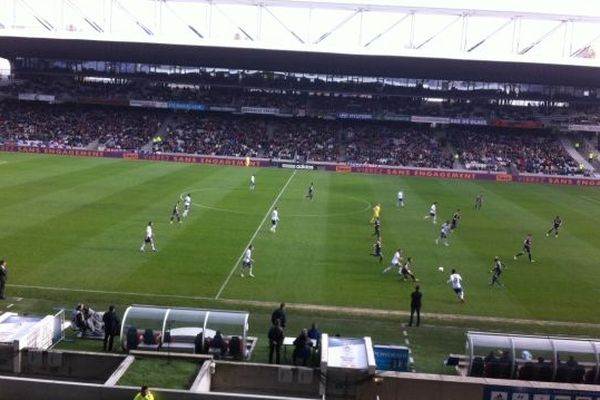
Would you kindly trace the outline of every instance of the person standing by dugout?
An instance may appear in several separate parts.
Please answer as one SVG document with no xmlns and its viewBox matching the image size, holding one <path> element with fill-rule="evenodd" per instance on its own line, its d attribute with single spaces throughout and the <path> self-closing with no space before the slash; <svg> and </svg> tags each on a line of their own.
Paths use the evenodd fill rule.
<svg viewBox="0 0 600 400">
<path fill-rule="evenodd" d="M 416 321 L 416 326 L 419 327 L 420 325 L 420 312 L 422 301 L 422 292 L 420 292 L 420 286 L 416 284 L 414 292 L 411 293 L 411 311 L 410 315 L 409 326 L 412 326 L 413 322 L 413 317 L 416 312 L 416 316 L 417 314 Z"/>
<path fill-rule="evenodd" d="M 115 306 L 111 305 L 108 310 L 108 311 L 104 313 L 103 318 L 105 334 L 103 344 L 103 351 L 112 351 L 113 345 L 114 337 L 119 334 L 120 323 L 117 315 L 115 310 Z"/>
<path fill-rule="evenodd" d="M 5 286 L 8 279 L 8 271 L 7 267 L 6 262 L 5 260 L 0 260 L 0 299 L 5 299 Z"/>
</svg>

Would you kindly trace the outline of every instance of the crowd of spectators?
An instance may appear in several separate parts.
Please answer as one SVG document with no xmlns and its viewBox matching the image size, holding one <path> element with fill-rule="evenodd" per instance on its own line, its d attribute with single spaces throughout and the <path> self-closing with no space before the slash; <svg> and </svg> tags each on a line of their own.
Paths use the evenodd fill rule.
<svg viewBox="0 0 600 400">
<path fill-rule="evenodd" d="M 0 102 L 0 141 L 25 145 L 58 148 L 84 148 L 141 151 L 159 133 L 163 141 L 155 144 L 154 151 L 160 152 L 298 160 L 437 168 L 464 167 L 471 170 L 502 171 L 569 175 L 583 172 L 562 146 L 555 135 L 539 131 L 515 130 L 504 128 L 479 127 L 435 129 L 423 124 L 305 118 L 280 118 L 252 115 L 237 115 L 221 113 L 179 113 L 153 109 L 64 104 L 53 105 L 23 102 Z"/>
<path fill-rule="evenodd" d="M 224 156 L 253 157 L 264 156 L 264 151 L 268 147 L 267 128 L 266 123 L 260 119 L 220 116 L 222 117 L 209 117 L 193 114 L 183 114 L 173 118 L 167 129 L 168 134 L 163 138 L 162 144 L 155 149 L 163 152 L 172 153 L 198 154 Z"/>
<path fill-rule="evenodd" d="M 436 138 L 434 130 L 425 128 L 420 129 L 408 126 L 383 124 L 378 125 L 365 124 L 361 126 L 349 127 L 345 132 L 345 162 L 352 164 L 365 164 L 396 165 L 433 168 L 453 168 L 453 160 L 451 155 L 444 151 L 440 140 Z"/>
<path fill-rule="evenodd" d="M 0 141 L 4 143 L 13 143 L 32 146 L 56 148 L 84 148 L 92 144 L 109 149 L 121 149 L 134 150 L 144 146 L 160 126 L 162 118 L 160 114 L 154 111 L 106 107 L 98 107 L 67 105 L 49 105 L 33 103 L 0 102 Z"/>
<path fill-rule="evenodd" d="M 481 130 L 454 130 L 448 134 L 449 141 L 458 155 L 460 161 L 467 169 L 474 170 L 501 171 L 509 171 L 513 168 L 520 172 L 567 175 L 582 173 L 577 162 L 568 155 L 555 136 L 522 130 L 506 132 L 506 129 L 497 129 L 492 132 Z"/>
<path fill-rule="evenodd" d="M 188 84 L 168 82 L 111 78 L 103 81 L 69 77 L 43 76 L 14 80 L 12 85 L 0 86 L 0 94 L 15 96 L 19 93 L 38 93 L 56 96 L 58 100 L 65 100 L 97 98 L 126 102 L 132 99 L 141 100 L 194 102 L 220 107 L 255 107 L 276 108 L 285 114 L 307 113 L 314 116 L 341 113 L 368 113 L 374 115 L 384 115 L 388 114 L 459 118 L 504 119 L 515 121 L 538 121 L 544 123 L 598 123 L 599 107 L 595 104 L 575 103 L 563 108 L 566 103 L 532 102 L 525 106 L 512 104 L 510 99 L 473 98 L 469 99 L 451 98 L 446 90 L 446 101 L 441 97 L 434 101 L 426 97 L 400 95 L 383 89 L 382 83 L 339 83 L 335 85 L 316 85 L 338 91 L 315 91 L 302 84 L 303 79 L 268 79 L 261 75 L 244 75 L 236 79 L 219 74 L 214 76 L 203 75 L 203 80 Z M 269 81 L 274 87 L 264 87 Z M 295 81 L 299 86 L 290 86 Z M 280 85 L 284 80 L 288 84 Z"/>
</svg>

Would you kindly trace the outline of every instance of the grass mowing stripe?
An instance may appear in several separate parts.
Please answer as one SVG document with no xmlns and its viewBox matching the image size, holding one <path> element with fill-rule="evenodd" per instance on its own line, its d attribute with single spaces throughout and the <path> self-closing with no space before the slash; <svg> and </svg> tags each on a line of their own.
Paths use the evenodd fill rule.
<svg viewBox="0 0 600 400">
<path fill-rule="evenodd" d="M 220 288 L 215 298 L 217 301 L 230 280 L 232 276 L 242 259 L 246 249 L 251 244 L 258 234 L 262 226 L 269 216 L 273 208 L 282 195 L 289 184 L 296 174 L 297 170 L 294 170 L 276 197 L 263 218 L 252 236 L 249 241 L 243 249 L 241 254 L 232 268 L 228 276 L 225 281 Z"/>
<path fill-rule="evenodd" d="M 213 297 L 194 296 L 178 295 L 168 294 L 146 293 L 135 292 L 113 291 L 94 289 L 68 288 L 60 287 L 53 287 L 34 285 L 8 284 L 7 286 L 16 288 L 27 289 L 31 289 L 61 292 L 67 292 L 90 293 L 108 295 L 134 296 L 137 297 L 152 297 L 180 299 L 193 300 L 213 300 Z"/>
<path fill-rule="evenodd" d="M 15 284 L 7 284 L 8 287 L 53 291 L 58 292 L 72 292 L 106 294 L 142 297 L 153 297 L 194 300 L 218 301 L 227 304 L 237 305 L 241 304 L 268 309 L 276 308 L 280 303 L 276 301 L 267 301 L 227 298 L 215 299 L 211 297 L 176 295 L 149 293 L 108 291 L 89 289 L 78 289 Z M 600 324 L 588 322 L 562 321 L 533 319 L 496 317 L 464 314 L 421 313 L 422 319 L 444 321 L 485 322 L 515 325 L 573 327 L 596 329 L 600 329 Z M 340 315 L 378 317 L 404 317 L 409 316 L 410 312 L 402 310 L 387 310 L 370 308 L 354 307 L 330 306 L 317 304 L 291 303 L 286 303 L 287 309 L 315 312 L 331 313 L 339 317 Z M 17 301 L 22 298 L 13 298 Z"/>
</svg>

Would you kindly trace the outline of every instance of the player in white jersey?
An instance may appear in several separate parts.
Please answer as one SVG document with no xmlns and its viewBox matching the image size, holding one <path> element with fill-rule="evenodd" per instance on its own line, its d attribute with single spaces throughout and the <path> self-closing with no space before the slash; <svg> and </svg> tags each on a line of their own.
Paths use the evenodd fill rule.
<svg viewBox="0 0 600 400">
<path fill-rule="evenodd" d="M 278 209 L 279 208 L 275 207 L 272 212 L 271 219 L 272 226 L 270 227 L 271 232 L 275 233 L 279 220 L 279 214 Z"/>
<path fill-rule="evenodd" d="M 437 222 L 437 202 L 435 202 L 431 205 L 430 209 L 429 214 L 424 217 L 424 219 L 428 219 L 431 218 L 433 222 L 433 224 L 436 224 Z"/>
<path fill-rule="evenodd" d="M 398 271 L 400 271 L 402 260 L 402 251 L 399 247 L 395 252 L 391 261 L 390 265 L 385 268 L 382 272 L 382 273 L 386 273 L 390 270 L 394 268 L 398 269 Z"/>
<path fill-rule="evenodd" d="M 184 205 L 183 218 L 187 217 L 188 214 L 190 209 L 192 200 L 191 198 L 191 194 L 189 192 L 184 198 Z"/>
<path fill-rule="evenodd" d="M 397 207 L 404 207 L 404 198 L 403 191 L 398 191 L 397 196 Z"/>
<path fill-rule="evenodd" d="M 244 275 L 244 268 L 248 268 L 250 277 L 254 278 L 253 269 L 254 261 L 252 258 L 253 245 L 249 245 L 245 252 L 242 260 L 240 277 L 241 276 L 243 279 Z"/>
<path fill-rule="evenodd" d="M 250 179 L 250 183 L 249 188 L 251 191 L 255 190 L 256 183 L 256 179 L 254 174 L 253 174 Z"/>
<path fill-rule="evenodd" d="M 145 234 L 145 238 L 140 248 L 140 252 L 144 252 L 147 244 L 150 244 L 153 251 L 155 252 L 158 250 L 155 248 L 153 231 L 152 222 L 150 221 L 146 227 Z"/>
<path fill-rule="evenodd" d="M 443 241 L 445 246 L 449 245 L 448 241 L 448 237 L 450 233 L 451 229 L 451 225 L 449 221 L 445 221 L 441 227 L 440 232 L 438 237 L 435 241 L 436 245 L 440 243 L 439 242 L 441 239 Z"/>
<path fill-rule="evenodd" d="M 454 291 L 461 302 L 465 302 L 464 297 L 464 290 L 462 284 L 462 279 L 461 275 L 457 273 L 455 269 L 452 269 L 452 272 L 447 282 L 447 283 L 451 284 Z"/>
</svg>

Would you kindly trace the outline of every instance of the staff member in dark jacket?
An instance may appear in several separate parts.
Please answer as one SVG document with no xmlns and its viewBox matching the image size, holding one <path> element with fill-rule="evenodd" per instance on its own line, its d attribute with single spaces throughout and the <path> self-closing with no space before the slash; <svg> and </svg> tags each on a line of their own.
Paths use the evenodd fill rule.
<svg viewBox="0 0 600 400">
<path fill-rule="evenodd" d="M 311 353 L 312 342 L 308 337 L 307 329 L 303 329 L 299 336 L 293 341 L 294 349 L 292 360 L 294 365 L 296 365 L 297 359 L 300 358 L 302 359 L 302 365 L 306 366 Z"/>
<path fill-rule="evenodd" d="M 416 285 L 414 292 L 411 293 L 411 311 L 410 315 L 409 326 L 412 326 L 413 322 L 413 317 L 416 311 L 417 316 L 416 321 L 417 328 L 420 324 L 420 313 L 422 296 L 419 285 Z"/>
<path fill-rule="evenodd" d="M 286 325 L 286 324 L 285 303 L 281 303 L 279 308 L 275 310 L 272 314 L 271 319 L 272 324 L 275 324 L 276 319 L 279 319 L 281 328 L 285 329 Z"/>
<path fill-rule="evenodd" d="M 0 260 L 0 299 L 5 299 L 5 288 L 6 282 L 8 279 L 8 272 L 5 260 Z"/>
<path fill-rule="evenodd" d="M 103 351 L 112 351 L 113 345 L 114 336 L 119 333 L 119 326 L 120 322 L 118 318 L 115 310 L 115 306 L 111 305 L 108 310 L 103 316 L 104 328 L 105 334 L 103 344 Z"/>
<path fill-rule="evenodd" d="M 275 353 L 276 360 L 276 364 L 280 364 L 280 354 L 284 339 L 284 332 L 280 325 L 280 320 L 276 318 L 275 322 L 268 332 L 269 346 L 269 363 L 272 364 L 273 362 L 273 353 Z"/>
</svg>

